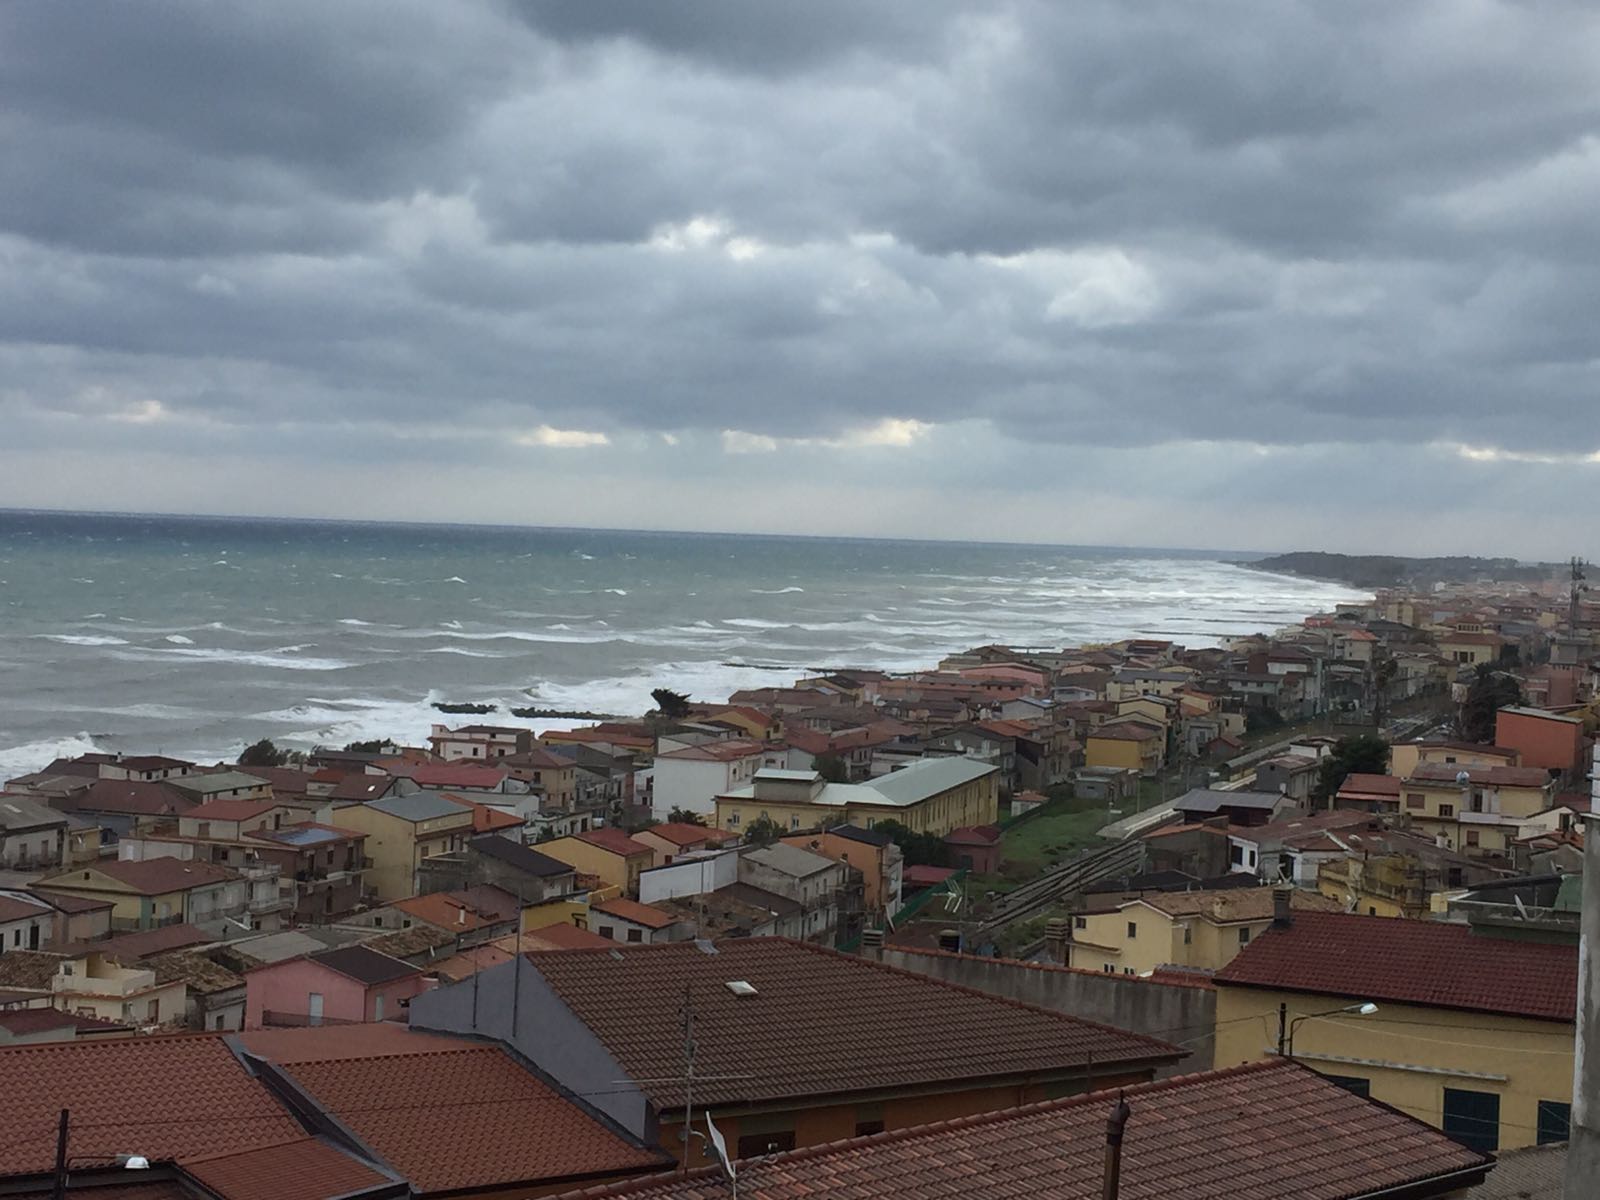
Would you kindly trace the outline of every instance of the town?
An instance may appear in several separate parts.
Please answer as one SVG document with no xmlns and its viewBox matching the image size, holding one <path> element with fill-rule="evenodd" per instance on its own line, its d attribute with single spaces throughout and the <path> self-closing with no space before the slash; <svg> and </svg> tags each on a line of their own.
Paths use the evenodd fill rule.
<svg viewBox="0 0 1600 1200">
<path fill-rule="evenodd" d="M 1396 588 L 1276 631 L 1197 650 L 1151 637 L 1067 649 L 982 645 L 912 674 L 839 667 L 712 702 L 659 687 L 649 715 L 545 732 L 485 721 L 395 732 L 399 740 L 288 752 L 263 741 L 221 765 L 143 754 L 88 753 L 7 781 L 0 797 L 0 1087 L 9 1097 L 0 1192 L 94 1197 L 755 1196 L 1291 1195 L 1315 1162 L 1316 1196 L 1559 1196 L 1577 1087 L 1595 1105 L 1600 1046 L 1578 1049 L 1579 949 L 1584 923 L 1585 822 L 1600 800 L 1600 606 L 1586 600 L 1577 561 L 1566 579 Z"/>
</svg>

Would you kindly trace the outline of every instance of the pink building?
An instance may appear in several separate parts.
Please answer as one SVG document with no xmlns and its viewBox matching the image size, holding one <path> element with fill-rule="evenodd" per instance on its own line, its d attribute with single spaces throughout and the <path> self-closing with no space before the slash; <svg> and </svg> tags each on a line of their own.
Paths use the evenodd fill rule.
<svg viewBox="0 0 1600 1200">
<path fill-rule="evenodd" d="M 402 1018 L 410 999 L 429 987 L 420 968 L 359 944 L 335 948 L 253 969 L 247 973 L 245 1028 L 374 1022 Z"/>
</svg>

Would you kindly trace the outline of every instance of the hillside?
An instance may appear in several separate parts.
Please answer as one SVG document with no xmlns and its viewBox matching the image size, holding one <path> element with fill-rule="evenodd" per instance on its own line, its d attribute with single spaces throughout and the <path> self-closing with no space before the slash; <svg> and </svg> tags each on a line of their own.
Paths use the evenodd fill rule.
<svg viewBox="0 0 1600 1200">
<path fill-rule="evenodd" d="M 1247 565 L 1263 570 L 1342 582 L 1358 588 L 1375 589 L 1406 585 L 1423 586 L 1438 582 L 1457 583 L 1480 581 L 1535 581 L 1548 578 L 1552 569 L 1549 565 L 1523 564 L 1514 559 L 1461 556 L 1428 558 L 1412 558 L 1380 555 L 1364 556 L 1302 551 L 1262 558 Z"/>
</svg>

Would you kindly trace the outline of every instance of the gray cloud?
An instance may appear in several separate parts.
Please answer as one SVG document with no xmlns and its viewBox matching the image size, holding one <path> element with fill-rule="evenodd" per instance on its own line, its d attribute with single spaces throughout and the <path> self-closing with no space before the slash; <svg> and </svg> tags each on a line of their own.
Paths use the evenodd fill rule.
<svg viewBox="0 0 1600 1200">
<path fill-rule="evenodd" d="M 1580 421 L 1596 408 L 1592 314 L 1600 297 L 1600 18 L 1589 5 L 1180 4 L 828 4 L 289 3 L 265 7 L 16 1 L 0 17 L 0 408 L 15 446 L 39 453 L 108 438 L 130 449 L 252 452 L 330 464 L 414 454 L 468 466 L 571 452 L 523 435 L 543 427 L 600 433 L 634 476 L 713 483 L 752 468 L 724 453 L 723 430 L 792 447 L 865 441 L 885 448 L 873 470 L 947 471 L 970 443 L 936 431 L 980 428 L 1014 451 L 1146 453 L 1154 489 L 1182 502 L 1164 448 L 1185 440 L 1327 450 L 1350 469 L 1380 449 L 1439 481 L 1460 463 L 1456 448 L 1550 458 L 1600 447 Z M 685 439 L 671 457 L 657 433 Z"/>
</svg>

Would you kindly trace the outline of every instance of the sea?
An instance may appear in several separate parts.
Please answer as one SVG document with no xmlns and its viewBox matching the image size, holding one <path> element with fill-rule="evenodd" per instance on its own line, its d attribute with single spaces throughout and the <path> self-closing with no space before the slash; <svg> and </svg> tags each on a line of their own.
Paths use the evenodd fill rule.
<svg viewBox="0 0 1600 1200">
<path fill-rule="evenodd" d="M 94 750 L 158 753 L 218 762 L 259 737 L 295 749 L 383 737 L 416 744 L 436 721 L 480 720 L 545 729 L 578 725 L 576 719 L 511 718 L 513 705 L 636 716 L 651 707 L 650 690 L 663 685 L 705 701 L 832 667 L 928 668 L 948 653 L 991 642 L 1048 648 L 1148 635 L 1200 646 L 1283 626 L 1358 594 L 1338 584 L 1266 573 L 1240 564 L 1249 555 L 1098 547 L 18 511 L 0 510 L 0 780 L 37 769 L 56 757 Z M 495 704 L 492 716 L 447 717 L 432 707 L 439 702 Z"/>
</svg>

